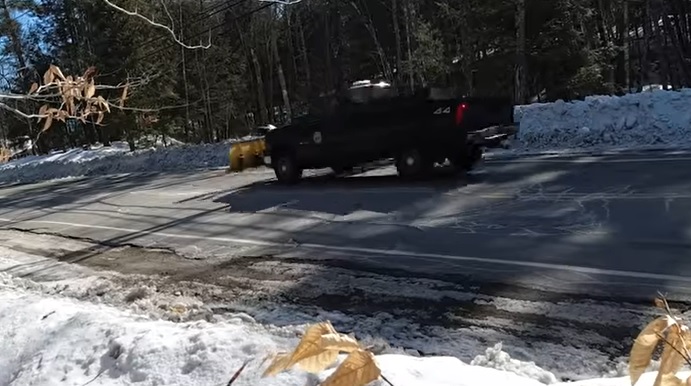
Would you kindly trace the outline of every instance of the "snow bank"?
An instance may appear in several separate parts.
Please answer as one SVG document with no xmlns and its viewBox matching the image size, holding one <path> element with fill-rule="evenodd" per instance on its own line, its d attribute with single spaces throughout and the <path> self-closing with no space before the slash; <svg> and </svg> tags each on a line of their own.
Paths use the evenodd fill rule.
<svg viewBox="0 0 691 386">
<path fill-rule="evenodd" d="M 516 150 L 536 152 L 551 150 L 578 149 L 603 150 L 615 148 L 664 147 L 691 147 L 691 89 L 684 89 L 680 91 L 665 91 L 661 90 L 625 95 L 621 97 L 611 96 L 596 96 L 588 97 L 583 101 L 546 103 L 521 106 L 515 107 L 515 120 L 520 122 L 520 129 L 516 139 Z"/>
<path fill-rule="evenodd" d="M 73 149 L 63 153 L 56 153 L 44 156 L 30 156 L 5 164 L 0 164 L 0 184 L 21 182 L 28 183 L 61 178 L 84 176 L 94 176 L 123 173 L 148 172 L 181 171 L 222 167 L 228 165 L 228 154 L 230 143 L 223 143 L 179 146 L 141 150 L 134 152 L 130 152 L 126 144 L 116 143 L 111 147 L 103 147 L 87 150 Z"/>
<path fill-rule="evenodd" d="M 231 375 L 248 359 L 249 365 L 234 385 L 297 386 L 316 385 L 334 370 L 329 370 L 317 376 L 294 370 L 274 378 L 260 378 L 265 364 L 261 362 L 269 353 L 293 349 L 306 326 L 285 324 L 279 326 L 257 323 L 253 317 L 241 312 L 218 314 L 210 313 L 203 318 L 191 318 L 193 311 L 205 308 L 181 295 L 174 301 L 165 294 L 150 295 L 148 299 L 129 298 L 138 290 L 105 283 L 118 279 L 103 271 L 96 278 L 89 269 L 65 263 L 47 267 L 34 260 L 3 260 L 4 251 L 0 251 L 0 338 L 4 349 L 0 351 L 0 385 L 82 385 L 90 382 L 95 385 L 215 385 L 226 384 Z M 541 386 L 545 384 L 588 386 L 629 386 L 629 378 L 601 379 L 565 384 L 558 384 L 552 374 L 534 365 L 513 359 L 497 345 L 474 359 L 469 365 L 453 357 L 426 357 L 399 355 L 377 355 L 377 361 L 385 376 L 395 385 L 422 386 L 481 386 L 490 385 Z M 12 269 L 1 272 L 3 267 L 28 266 L 41 273 L 42 282 L 38 283 L 23 277 L 26 272 Z M 648 373 L 636 386 L 652 386 L 656 374 Z M 70 241 L 66 248 L 79 247 L 81 242 Z M 383 382 L 376 382 L 370 386 L 385 386 Z"/>
<path fill-rule="evenodd" d="M 249 363 L 234 385 L 295 386 L 316 385 L 333 372 L 333 368 L 317 376 L 294 370 L 269 378 L 260 378 L 264 368 L 263 358 L 270 353 L 294 348 L 305 326 L 272 327 L 259 325 L 243 315 L 230 315 L 213 323 L 203 321 L 180 323 L 150 319 L 107 306 L 39 294 L 13 287 L 12 280 L 0 280 L 0 341 L 4 343 L 0 356 L 0 384 L 17 386 L 41 384 L 82 385 L 88 382 L 93 385 L 203 385 L 226 384 L 232 375 L 248 359 Z M 376 360 L 384 375 L 395 385 L 418 386 L 484 386 L 489 385 L 542 386 L 544 381 L 555 382 L 529 364 L 524 366 L 500 353 L 500 348 L 489 349 L 486 360 L 510 371 L 465 364 L 454 357 L 429 357 L 423 358 L 401 355 L 378 355 Z M 558 384 L 564 386 L 629 386 L 629 378 L 613 378 Z M 649 386 L 653 384 L 656 373 L 646 373 L 637 386 Z M 385 386 L 380 380 L 371 386 Z M 678 374 L 686 379 L 691 373 Z"/>
<path fill-rule="evenodd" d="M 261 379 L 262 361 L 268 353 L 294 348 L 304 327 L 264 327 L 241 317 L 231 317 L 219 322 L 175 323 L 144 318 L 109 307 L 61 298 L 46 297 L 0 285 L 0 341 L 4 342 L 0 355 L 0 384 L 17 386 L 39 384 L 81 385 L 90 381 L 92 385 L 128 385 L 134 383 L 145 385 L 202 385 L 225 384 L 245 360 L 252 360 L 234 385 L 298 386 L 313 385 L 326 378 L 333 368 L 318 377 L 296 370 L 270 378 Z M 477 386 L 489 384 L 523 386 L 541 386 L 540 382 L 507 372 L 464 364 L 456 358 L 419 358 L 396 355 L 377 356 L 377 362 L 391 383 L 410 386 Z M 384 385 L 380 381 L 373 386 Z"/>
</svg>

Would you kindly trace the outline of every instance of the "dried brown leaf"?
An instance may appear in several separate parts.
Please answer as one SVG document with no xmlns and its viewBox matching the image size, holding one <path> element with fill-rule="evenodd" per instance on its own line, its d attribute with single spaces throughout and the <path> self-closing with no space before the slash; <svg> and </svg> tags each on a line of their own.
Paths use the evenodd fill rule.
<svg viewBox="0 0 691 386">
<path fill-rule="evenodd" d="M 61 80 L 65 81 L 66 78 L 65 77 L 59 67 L 58 67 L 54 65 L 50 65 L 50 69 L 51 71 L 54 75 L 55 76 Z"/>
<path fill-rule="evenodd" d="M 656 380 L 655 386 L 685 386 L 685 382 L 676 376 L 677 375 L 671 374 L 663 375 L 661 378 L 659 374 L 658 373 L 659 382 Z"/>
<path fill-rule="evenodd" d="M 334 350 L 325 350 L 318 354 L 306 358 L 297 363 L 297 367 L 305 371 L 312 373 L 317 374 L 323 371 L 332 365 L 336 362 L 338 358 L 339 352 Z"/>
<path fill-rule="evenodd" d="M 42 105 L 40 108 L 38 113 L 39 117 L 37 118 L 37 122 L 40 122 L 44 115 L 46 114 L 49 107 L 48 105 Z"/>
<path fill-rule="evenodd" d="M 334 334 L 326 334 L 321 337 L 321 347 L 326 350 L 330 350 L 346 352 L 352 352 L 361 348 L 359 342 L 355 339 L 347 335 L 338 333 Z"/>
<path fill-rule="evenodd" d="M 45 120 L 44 125 L 42 129 L 44 132 L 48 130 L 51 126 L 53 121 L 53 117 L 52 115 L 48 115 Z"/>
<path fill-rule="evenodd" d="M 34 93 L 38 90 L 39 86 L 38 84 L 34 82 L 31 86 L 29 92 L 29 94 L 33 94 Z"/>
<path fill-rule="evenodd" d="M 364 386 L 378 379 L 381 375 L 381 371 L 375 362 L 374 355 L 370 352 L 362 350 L 358 350 L 350 353 L 344 362 L 339 366 L 337 370 L 324 381 L 320 386 Z"/>
<path fill-rule="evenodd" d="M 264 372 L 262 377 L 272 376 L 284 371 L 290 367 L 290 353 L 280 353 L 275 355 L 272 361 Z"/>
<path fill-rule="evenodd" d="M 92 79 L 87 85 L 84 94 L 85 98 L 91 98 L 95 95 L 96 89 L 96 88 L 94 83 Z"/>
<path fill-rule="evenodd" d="M 683 354 L 686 350 L 684 339 L 683 340 L 681 329 L 679 325 L 674 325 L 669 330 L 663 350 L 661 358 L 660 366 L 654 386 L 661 386 L 667 384 L 664 382 L 672 382 L 676 374 L 682 366 L 685 361 Z"/>
<path fill-rule="evenodd" d="M 291 364 L 289 367 L 309 357 L 320 354 L 323 350 L 321 346 L 321 336 L 328 334 L 335 333 L 335 330 L 329 321 L 310 326 L 306 331 L 298 345 L 293 352 L 290 359 Z"/>
<path fill-rule="evenodd" d="M 110 109 L 108 104 L 106 100 L 101 96 L 100 95 L 96 97 L 97 101 L 97 102 L 101 108 L 106 110 L 106 111 L 110 113 Z"/>
<path fill-rule="evenodd" d="M 53 82 L 55 78 L 55 76 L 52 69 L 52 65 L 44 74 L 43 79 L 44 86 Z"/>
<path fill-rule="evenodd" d="M 129 84 L 126 84 L 123 89 L 119 104 L 120 108 L 124 107 L 125 100 L 127 99 L 128 89 Z"/>
<path fill-rule="evenodd" d="M 670 322 L 670 318 L 664 316 L 654 320 L 645 327 L 636 338 L 632 347 L 629 359 L 629 372 L 632 386 L 635 384 L 646 369 L 650 364 L 655 349 L 659 342 L 659 338 L 658 334 L 662 333 L 668 326 Z"/>
<path fill-rule="evenodd" d="M 316 357 L 314 360 L 306 361 L 304 365 L 310 368 L 316 368 L 320 364 L 330 358 L 333 354 L 322 354 L 326 351 L 321 346 L 321 339 L 322 335 L 335 334 L 337 333 L 329 321 L 321 323 L 315 324 L 308 328 L 294 351 L 288 355 L 280 354 L 276 356 L 264 374 L 264 376 L 276 374 L 304 361 L 309 358 Z"/>
<path fill-rule="evenodd" d="M 90 66 L 84 73 L 82 77 L 83 77 L 84 80 L 90 80 L 94 77 L 97 72 L 97 70 L 95 66 Z"/>
<path fill-rule="evenodd" d="M 105 113 L 101 112 L 96 113 L 98 114 L 96 122 L 96 124 L 101 124 L 104 118 L 104 114 Z"/>
</svg>

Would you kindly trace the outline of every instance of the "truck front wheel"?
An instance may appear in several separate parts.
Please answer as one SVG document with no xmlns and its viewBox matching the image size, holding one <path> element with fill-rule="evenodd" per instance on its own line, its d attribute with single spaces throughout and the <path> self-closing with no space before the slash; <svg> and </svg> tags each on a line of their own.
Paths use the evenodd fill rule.
<svg viewBox="0 0 691 386">
<path fill-rule="evenodd" d="M 302 176 L 302 169 L 299 168 L 296 162 L 294 157 L 288 154 L 283 154 L 278 156 L 273 165 L 274 170 L 277 180 L 281 183 L 289 184 L 293 184 L 297 182 Z"/>
<path fill-rule="evenodd" d="M 419 149 L 410 149 L 400 153 L 396 161 L 397 170 L 399 175 L 404 178 L 417 178 L 428 174 L 434 168 L 434 162 L 430 157 L 426 157 Z"/>
</svg>

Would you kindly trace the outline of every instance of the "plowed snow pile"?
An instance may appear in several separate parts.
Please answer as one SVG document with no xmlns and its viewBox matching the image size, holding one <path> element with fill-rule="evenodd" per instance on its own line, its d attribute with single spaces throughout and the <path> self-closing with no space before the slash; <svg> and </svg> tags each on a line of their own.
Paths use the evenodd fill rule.
<svg viewBox="0 0 691 386">
<path fill-rule="evenodd" d="M 675 147 L 691 147 L 691 89 L 684 89 L 680 91 L 667 91 L 659 90 L 625 95 L 620 97 L 612 96 L 596 96 L 588 97 L 583 101 L 534 104 L 515 107 L 515 120 L 520 122 L 520 130 L 515 144 L 516 150 L 529 152 L 572 150 L 606 150 L 618 148 Z"/>
<path fill-rule="evenodd" d="M 114 143 L 112 147 L 101 147 L 88 150 L 74 149 L 45 156 L 30 156 L 5 164 L 0 164 L 0 185 L 8 183 L 29 183 L 61 178 L 85 176 L 95 176 L 124 173 L 182 171 L 200 169 L 207 169 L 227 166 L 230 143 L 223 143 L 196 145 L 187 145 L 162 148 L 155 148 L 130 152 L 126 144 Z"/>
</svg>

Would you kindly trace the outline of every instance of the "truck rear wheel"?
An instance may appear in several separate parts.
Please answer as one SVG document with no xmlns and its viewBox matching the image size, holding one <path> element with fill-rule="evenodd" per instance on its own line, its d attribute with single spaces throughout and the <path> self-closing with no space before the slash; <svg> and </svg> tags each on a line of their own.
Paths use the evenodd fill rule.
<svg viewBox="0 0 691 386">
<path fill-rule="evenodd" d="M 296 162 L 294 157 L 288 154 L 284 154 L 278 156 L 273 166 L 274 170 L 277 180 L 281 183 L 289 184 L 293 184 L 297 182 L 302 176 L 302 169 L 299 168 Z"/>
<path fill-rule="evenodd" d="M 396 165 L 399 176 L 406 178 L 417 178 L 428 174 L 434 168 L 434 162 L 430 157 L 426 157 L 419 149 L 410 149 L 400 153 L 396 161 Z"/>
</svg>

